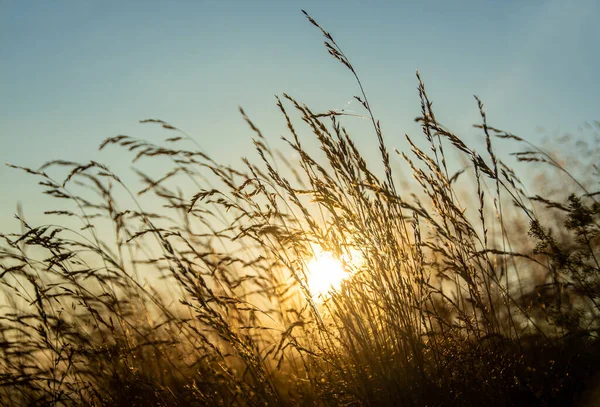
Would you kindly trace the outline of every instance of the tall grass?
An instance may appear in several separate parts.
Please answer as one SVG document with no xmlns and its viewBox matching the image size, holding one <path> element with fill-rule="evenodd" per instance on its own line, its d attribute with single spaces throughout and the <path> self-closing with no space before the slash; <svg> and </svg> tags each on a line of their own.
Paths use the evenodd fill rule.
<svg viewBox="0 0 600 407">
<path fill-rule="evenodd" d="M 582 402 L 600 363 L 598 335 L 600 310 L 599 205 L 593 183 L 581 182 L 558 163 L 558 158 L 517 136 L 489 126 L 482 101 L 475 99 L 482 119 L 475 125 L 485 141 L 485 151 L 477 151 L 437 120 L 421 77 L 417 74 L 422 136 L 406 136 L 408 151 L 390 151 L 356 70 L 330 34 L 307 15 L 324 36 L 327 49 L 355 78 L 361 104 L 379 147 L 380 161 L 368 163 L 343 123 L 345 112 L 315 112 L 285 93 L 276 102 L 289 131 L 282 142 L 297 158 L 287 161 L 243 111 L 259 158 L 236 167 L 215 163 L 189 135 L 163 120 L 142 121 L 163 127 L 168 135 L 161 145 L 123 135 L 105 139 L 100 149 L 122 148 L 130 151 L 134 161 L 169 162 L 168 172 L 158 178 L 137 170 L 143 187 L 135 192 L 104 164 L 50 161 L 38 169 L 20 168 L 38 178 L 45 194 L 62 202 L 60 210 L 47 211 L 49 224 L 31 226 L 20 213 L 21 233 L 1 233 L 0 261 L 4 308 L 0 316 L 0 400 L 3 405 L 474 405 L 564 405 Z M 317 299 L 309 288 L 307 264 L 319 248 L 342 260 L 348 276 L 338 291 Z M 544 197 L 530 191 L 495 149 L 496 139 L 510 139 L 524 148 L 516 156 L 563 193 Z M 415 180 L 401 185 L 392 161 L 400 158 Z M 309 136 L 319 144 L 324 155 L 311 154 L 303 143 Z M 151 209 L 157 198 L 163 205 Z"/>
</svg>

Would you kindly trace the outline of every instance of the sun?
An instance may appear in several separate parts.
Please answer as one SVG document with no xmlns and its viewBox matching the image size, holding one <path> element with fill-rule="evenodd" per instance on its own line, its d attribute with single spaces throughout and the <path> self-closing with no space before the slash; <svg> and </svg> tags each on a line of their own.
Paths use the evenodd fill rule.
<svg viewBox="0 0 600 407">
<path fill-rule="evenodd" d="M 340 261 L 334 257 L 332 253 L 325 251 L 316 250 L 315 256 L 307 263 L 308 279 L 308 286 L 313 298 L 317 298 L 339 289 L 342 282 L 348 275 Z"/>
</svg>

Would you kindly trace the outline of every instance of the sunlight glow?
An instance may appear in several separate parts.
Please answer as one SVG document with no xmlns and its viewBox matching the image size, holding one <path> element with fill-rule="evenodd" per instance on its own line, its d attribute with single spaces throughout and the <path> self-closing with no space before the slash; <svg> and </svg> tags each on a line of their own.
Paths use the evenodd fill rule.
<svg viewBox="0 0 600 407">
<path fill-rule="evenodd" d="M 317 251 L 316 256 L 307 263 L 308 275 L 308 285 L 313 297 L 319 297 L 328 293 L 339 289 L 342 282 L 348 275 L 340 261 L 334 257 L 331 253 L 323 251 Z"/>
</svg>

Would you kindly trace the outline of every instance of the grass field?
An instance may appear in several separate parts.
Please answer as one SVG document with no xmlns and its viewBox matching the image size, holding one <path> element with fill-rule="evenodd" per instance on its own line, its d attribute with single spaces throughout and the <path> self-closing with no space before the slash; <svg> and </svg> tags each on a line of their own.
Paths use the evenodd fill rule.
<svg viewBox="0 0 600 407">
<path fill-rule="evenodd" d="M 380 160 L 367 160 L 356 145 L 352 129 L 344 127 L 346 112 L 316 112 L 284 93 L 276 104 L 289 131 L 282 141 L 264 137 L 258 124 L 241 111 L 252 132 L 258 158 L 233 167 L 213 161 L 189 135 L 161 119 L 142 121 L 165 128 L 163 144 L 121 135 L 104 140 L 100 149 L 129 149 L 134 165 L 143 161 L 169 167 L 161 178 L 137 171 L 142 186 L 128 186 L 104 164 L 51 161 L 37 169 L 19 168 L 32 174 L 61 210 L 48 210 L 46 224 L 31 225 L 20 212 L 21 232 L 0 234 L 0 277 L 3 309 L 0 313 L 0 405 L 102 405 L 135 406 L 240 405 L 397 405 L 416 406 L 593 405 L 596 373 L 600 372 L 600 212 L 594 156 L 579 160 L 575 170 L 564 167 L 559 156 L 488 124 L 482 100 L 473 100 L 481 114 L 476 127 L 486 147 L 480 152 L 437 121 L 422 79 L 417 73 L 415 103 L 420 103 L 422 134 L 407 136 L 407 151 L 390 151 L 357 72 L 332 36 L 307 15 L 310 22 L 323 33 L 328 51 L 355 78 L 360 114 L 372 124 L 371 140 L 379 146 Z M 500 156 L 496 144 L 509 142 L 520 150 L 511 156 Z M 321 146 L 317 154 L 303 145 L 316 142 Z M 589 131 L 599 131 L 597 121 Z"/>
</svg>

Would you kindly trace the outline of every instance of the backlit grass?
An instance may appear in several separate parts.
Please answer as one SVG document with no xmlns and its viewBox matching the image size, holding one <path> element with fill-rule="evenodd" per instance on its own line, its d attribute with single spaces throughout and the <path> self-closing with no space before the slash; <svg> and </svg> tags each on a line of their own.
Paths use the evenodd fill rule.
<svg viewBox="0 0 600 407">
<path fill-rule="evenodd" d="M 561 166 L 555 156 L 514 135 L 488 125 L 483 103 L 476 98 L 481 120 L 475 124 L 487 146 L 479 152 L 438 121 L 420 75 L 416 80 L 422 134 L 407 136 L 407 151 L 390 150 L 356 70 L 330 34 L 307 15 L 310 22 L 323 32 L 329 53 L 356 78 L 357 99 L 372 127 L 372 140 L 379 145 L 379 160 L 367 160 L 355 144 L 352 129 L 344 127 L 344 112 L 316 112 L 285 93 L 276 102 L 289 131 L 282 141 L 267 136 L 241 111 L 253 134 L 258 159 L 231 166 L 212 161 L 189 135 L 161 119 L 142 122 L 164 127 L 167 136 L 161 145 L 123 135 L 105 139 L 100 149 L 129 149 L 134 164 L 140 161 L 157 162 L 156 168 L 170 167 L 159 177 L 137 171 L 141 185 L 128 186 L 104 164 L 50 161 L 38 169 L 21 168 L 38 179 L 46 195 L 63 202 L 61 211 L 48 211 L 46 224 L 32 225 L 20 214 L 21 232 L 0 234 L 0 279 L 4 306 L 0 314 L 0 404 L 5 405 L 452 405 L 570 405 L 585 401 L 599 367 L 600 227 L 596 187 L 597 167 L 584 174 L 585 182 Z M 512 170 L 494 146 L 510 140 L 523 148 L 513 157 L 544 179 L 545 188 L 529 184 L 535 178 Z M 401 184 L 391 163 L 398 158 L 414 181 Z M 318 142 L 324 156 L 313 156 L 303 145 Z M 295 154 L 295 159 L 284 160 L 278 149 Z"/>
</svg>

